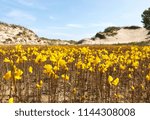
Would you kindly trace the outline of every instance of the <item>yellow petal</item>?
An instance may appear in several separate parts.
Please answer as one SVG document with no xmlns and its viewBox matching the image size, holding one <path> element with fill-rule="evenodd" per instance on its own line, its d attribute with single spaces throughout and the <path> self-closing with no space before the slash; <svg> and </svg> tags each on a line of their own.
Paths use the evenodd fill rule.
<svg viewBox="0 0 150 120">
<path fill-rule="evenodd" d="M 31 65 L 28 70 L 30 73 L 33 73 L 33 69 Z"/>
<path fill-rule="evenodd" d="M 10 103 L 14 103 L 14 99 L 12 97 L 7 101 Z"/>
<path fill-rule="evenodd" d="M 116 78 L 113 82 L 112 80 L 112 85 L 117 86 L 119 82 L 119 78 Z"/>
<path fill-rule="evenodd" d="M 108 77 L 108 81 L 111 86 L 111 84 L 112 80 L 113 82 L 113 77 L 109 75 Z"/>
<path fill-rule="evenodd" d="M 6 80 L 7 80 L 11 79 L 12 75 L 11 76 L 11 71 L 9 71 L 2 77 Z"/>
</svg>

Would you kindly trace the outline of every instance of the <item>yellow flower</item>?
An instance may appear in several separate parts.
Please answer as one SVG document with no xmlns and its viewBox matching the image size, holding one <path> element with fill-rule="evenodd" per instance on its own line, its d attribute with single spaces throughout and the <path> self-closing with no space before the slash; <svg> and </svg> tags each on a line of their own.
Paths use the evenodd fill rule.
<svg viewBox="0 0 150 120">
<path fill-rule="evenodd" d="M 119 78 L 116 78 L 116 79 L 112 81 L 112 85 L 117 86 L 119 82 Z"/>
<path fill-rule="evenodd" d="M 52 67 L 53 66 L 49 64 L 45 64 L 47 65 L 44 65 L 44 69 L 43 73 L 45 73 L 49 75 L 49 76 L 54 73 Z"/>
<path fill-rule="evenodd" d="M 72 56 L 69 60 L 68 58 L 68 61 L 66 62 L 71 63 L 75 60 Z"/>
<path fill-rule="evenodd" d="M 57 79 L 60 77 L 56 74 L 54 74 L 54 78 Z"/>
<path fill-rule="evenodd" d="M 43 81 L 41 79 L 39 83 L 39 85 L 37 82 L 36 87 L 37 89 L 41 89 L 43 85 Z"/>
<path fill-rule="evenodd" d="M 137 69 L 139 65 L 139 62 L 138 61 L 134 61 L 136 62 L 132 63 L 132 66 L 136 68 L 134 69 Z"/>
<path fill-rule="evenodd" d="M 129 71 L 132 72 L 135 70 L 133 68 L 129 68 Z"/>
<path fill-rule="evenodd" d="M 124 98 L 124 96 L 120 94 L 115 94 L 113 95 L 117 98 Z"/>
<path fill-rule="evenodd" d="M 8 58 L 6 58 L 2 61 L 5 63 L 8 63 L 13 64 L 13 61 Z"/>
<path fill-rule="evenodd" d="M 132 61 L 129 59 L 127 60 L 127 64 L 131 64 Z"/>
<path fill-rule="evenodd" d="M 86 64 L 83 63 L 82 66 L 83 71 L 86 67 Z"/>
<path fill-rule="evenodd" d="M 109 84 L 112 85 L 117 86 L 119 82 L 119 78 L 113 79 L 113 77 L 109 75 L 108 80 Z"/>
<path fill-rule="evenodd" d="M 81 68 L 83 63 L 81 62 L 83 61 L 78 61 L 76 64 L 76 66 L 79 70 Z"/>
<path fill-rule="evenodd" d="M 12 98 L 13 97 L 9 98 L 8 102 L 10 103 L 14 103 L 14 99 Z"/>
<path fill-rule="evenodd" d="M 59 70 L 59 67 L 58 66 L 54 66 L 53 69 L 55 72 Z"/>
<path fill-rule="evenodd" d="M 55 62 L 58 60 L 55 58 L 56 57 L 52 55 L 50 58 L 50 61 Z"/>
<path fill-rule="evenodd" d="M 132 78 L 132 75 L 130 74 L 127 75 L 129 76 L 127 77 Z"/>
<path fill-rule="evenodd" d="M 12 61 L 8 58 L 5 58 L 3 61 L 6 63 L 10 63 Z"/>
<path fill-rule="evenodd" d="M 61 76 L 64 80 L 65 76 L 63 73 Z"/>
<path fill-rule="evenodd" d="M 89 50 L 88 47 L 84 47 L 82 48 L 81 49 L 81 53 L 86 54 L 88 51 Z"/>
<path fill-rule="evenodd" d="M 146 75 L 146 80 L 150 81 L 150 75 Z"/>
<path fill-rule="evenodd" d="M 72 91 L 74 95 L 75 94 L 77 93 L 77 89 L 75 88 L 74 87 Z"/>
<path fill-rule="evenodd" d="M 121 70 L 125 70 L 126 66 L 121 64 L 120 67 Z"/>
<path fill-rule="evenodd" d="M 91 66 L 89 69 L 90 72 L 93 72 L 94 70 Z"/>
<path fill-rule="evenodd" d="M 39 54 L 36 56 L 35 63 L 39 63 L 38 64 L 46 61 L 47 60 L 47 56 Z"/>
<path fill-rule="evenodd" d="M 26 56 L 22 56 L 22 59 L 25 61 L 27 61 L 27 57 Z"/>
<path fill-rule="evenodd" d="M 112 80 L 113 82 L 113 77 L 109 75 L 108 77 L 108 81 L 111 86 L 111 84 Z"/>
<path fill-rule="evenodd" d="M 69 76 L 67 74 L 66 76 L 66 80 L 69 80 Z"/>
<path fill-rule="evenodd" d="M 113 71 L 116 71 L 116 67 L 115 68 L 114 66 Z"/>
<path fill-rule="evenodd" d="M 37 84 L 36 85 L 37 89 L 40 89 L 41 87 L 41 85 Z"/>
<path fill-rule="evenodd" d="M 100 62 L 100 59 L 97 55 L 94 61 L 95 66 L 96 65 Z"/>
<path fill-rule="evenodd" d="M 21 50 L 22 49 L 22 45 L 16 45 L 15 48 L 17 50 Z"/>
<path fill-rule="evenodd" d="M 2 77 L 6 80 L 10 80 L 12 76 L 11 73 L 11 71 L 9 71 Z"/>
<path fill-rule="evenodd" d="M 109 56 L 107 55 L 102 55 L 102 57 L 104 60 L 108 60 L 109 58 Z"/>
<path fill-rule="evenodd" d="M 16 61 L 16 63 L 21 63 L 23 61 L 18 57 Z"/>
<path fill-rule="evenodd" d="M 140 84 L 143 91 L 144 89 L 145 91 L 145 88 L 143 84 Z"/>
<path fill-rule="evenodd" d="M 65 60 L 61 59 L 58 61 L 58 66 L 65 67 L 67 63 L 66 62 Z"/>
<path fill-rule="evenodd" d="M 43 85 L 43 81 L 41 79 L 40 81 L 40 85 L 42 86 Z"/>
<path fill-rule="evenodd" d="M 30 73 L 33 73 L 33 69 L 31 65 L 28 70 Z"/>
<path fill-rule="evenodd" d="M 135 90 L 135 87 L 133 86 L 130 87 L 132 88 L 130 89 Z"/>
<path fill-rule="evenodd" d="M 22 70 L 15 67 L 14 68 L 14 76 L 15 80 L 18 80 L 22 78 L 23 71 Z"/>
<path fill-rule="evenodd" d="M 68 81 L 69 80 L 69 76 L 67 75 L 62 74 L 61 76 L 64 80 Z"/>
</svg>

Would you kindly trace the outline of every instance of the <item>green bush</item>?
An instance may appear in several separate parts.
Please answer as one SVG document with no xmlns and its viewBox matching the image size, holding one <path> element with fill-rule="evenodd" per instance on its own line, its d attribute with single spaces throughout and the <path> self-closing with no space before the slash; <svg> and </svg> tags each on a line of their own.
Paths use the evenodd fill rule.
<svg viewBox="0 0 150 120">
<path fill-rule="evenodd" d="M 117 31 L 121 29 L 120 27 L 116 27 L 112 26 L 113 27 L 109 27 L 104 30 L 105 33 L 110 32 L 112 32 Z"/>
<path fill-rule="evenodd" d="M 128 27 L 124 27 L 124 29 L 138 29 L 142 27 L 137 26 L 126 26 Z"/>
<path fill-rule="evenodd" d="M 142 23 L 143 23 L 145 28 L 150 30 L 150 8 L 146 9 L 148 10 L 145 10 L 141 16 L 142 16 Z"/>
</svg>

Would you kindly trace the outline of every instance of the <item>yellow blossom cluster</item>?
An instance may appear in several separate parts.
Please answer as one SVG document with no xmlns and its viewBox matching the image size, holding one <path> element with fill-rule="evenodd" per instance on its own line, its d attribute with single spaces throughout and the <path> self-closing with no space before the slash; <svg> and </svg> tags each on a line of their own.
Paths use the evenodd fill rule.
<svg viewBox="0 0 150 120">
<path fill-rule="evenodd" d="M 150 82 L 150 46 L 141 46 L 143 47 L 135 46 L 118 46 L 114 47 L 110 46 L 65 46 L 26 46 L 18 45 L 8 48 L 0 47 L 0 60 L 3 67 L 1 68 L 2 74 L 1 72 L 2 82 L 0 84 L 8 84 L 6 88 L 10 87 L 9 90 L 9 96 L 25 94 L 27 91 L 27 96 L 31 96 L 28 94 L 32 94 L 40 99 L 43 89 L 47 95 L 52 95 L 48 98 L 49 102 L 53 98 L 59 98 L 54 96 L 60 94 L 64 94 L 64 99 L 66 99 L 65 95 L 72 92 L 75 100 L 79 97 L 79 99 L 87 93 L 87 96 L 94 95 L 99 96 L 95 97 L 98 102 L 99 98 L 104 98 L 107 96 L 117 99 L 124 99 L 137 90 L 144 92 L 148 89 L 148 85 Z M 8 102 L 12 103 L 15 98 L 11 97 Z M 22 90 L 22 86 L 24 88 L 21 94 L 18 90 Z M 20 100 L 19 95 L 15 101 Z M 62 89 L 63 93 L 60 92 L 58 94 L 57 91 L 61 91 Z M 36 93 L 36 90 L 41 91 L 41 92 Z M 94 90 L 98 93 L 93 93 Z M 88 100 L 92 97 L 87 97 Z M 122 89 L 125 89 L 123 93 Z M 71 101 L 74 98 L 70 98 Z M 33 90 L 34 93 L 30 92 Z M 105 91 L 110 91 L 106 93 Z M 105 92 L 104 94 L 100 92 Z M 106 95 L 102 97 L 101 95 Z M 76 93 L 80 93 L 79 95 Z"/>
</svg>

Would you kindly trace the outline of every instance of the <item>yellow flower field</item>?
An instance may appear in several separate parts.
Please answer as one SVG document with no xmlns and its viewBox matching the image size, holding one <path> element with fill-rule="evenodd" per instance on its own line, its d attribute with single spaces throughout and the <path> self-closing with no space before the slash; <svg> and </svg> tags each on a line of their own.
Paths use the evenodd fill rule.
<svg viewBox="0 0 150 120">
<path fill-rule="evenodd" d="M 20 103 L 51 102 L 61 103 L 64 102 L 72 103 L 79 102 L 94 102 L 98 103 L 100 102 L 104 103 L 113 102 L 137 102 L 135 103 L 144 102 L 150 102 L 150 46 L 24 46 L 19 45 L 15 46 L 0 46 L 0 102 L 6 103 L 10 102 L 11 103 L 15 102 Z"/>
</svg>

